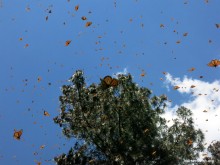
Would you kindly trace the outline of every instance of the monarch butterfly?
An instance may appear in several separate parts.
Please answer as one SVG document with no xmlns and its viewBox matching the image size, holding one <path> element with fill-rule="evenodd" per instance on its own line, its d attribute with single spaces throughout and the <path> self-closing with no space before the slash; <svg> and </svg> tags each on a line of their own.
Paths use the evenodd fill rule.
<svg viewBox="0 0 220 165">
<path fill-rule="evenodd" d="M 45 145 L 41 145 L 40 148 L 40 149 L 44 149 L 45 147 Z"/>
<path fill-rule="evenodd" d="M 218 67 L 216 66 L 220 65 L 220 61 L 216 59 L 214 60 L 213 60 L 207 64 L 208 66 L 213 67 Z"/>
<path fill-rule="evenodd" d="M 215 24 L 216 26 L 216 28 L 220 28 L 220 24 Z"/>
<path fill-rule="evenodd" d="M 174 86 L 173 89 L 176 90 L 180 88 L 179 86 Z"/>
<path fill-rule="evenodd" d="M 27 48 L 29 45 L 30 44 L 25 44 L 24 48 Z"/>
<path fill-rule="evenodd" d="M 191 72 L 195 70 L 195 68 L 193 67 L 188 70 L 189 71 Z"/>
<path fill-rule="evenodd" d="M 188 35 L 187 31 L 186 33 L 183 34 L 184 37 Z"/>
<path fill-rule="evenodd" d="M 85 26 L 88 27 L 93 23 L 91 22 L 86 22 Z"/>
<path fill-rule="evenodd" d="M 79 5 L 75 6 L 75 11 L 78 11 L 79 7 Z"/>
<path fill-rule="evenodd" d="M 82 20 L 86 20 L 88 19 L 84 16 L 82 16 L 81 18 Z"/>
<path fill-rule="evenodd" d="M 118 80 L 114 78 L 113 78 L 110 76 L 105 76 L 103 80 L 102 81 L 102 86 L 105 88 L 111 87 L 109 86 L 116 87 L 118 84 Z"/>
<path fill-rule="evenodd" d="M 13 137 L 18 140 L 20 140 L 20 138 L 23 132 L 22 128 L 21 130 L 18 131 L 14 130 L 14 134 Z"/>
<path fill-rule="evenodd" d="M 65 46 L 68 46 L 71 42 L 71 40 L 67 40 L 65 43 Z"/>
<path fill-rule="evenodd" d="M 179 44 L 182 42 L 179 40 L 177 40 L 176 43 Z"/>
<path fill-rule="evenodd" d="M 193 142 L 190 138 L 187 142 L 188 145 L 192 145 L 193 143 Z"/>
<path fill-rule="evenodd" d="M 38 81 L 39 82 L 43 79 L 39 76 L 37 79 Z"/>
<path fill-rule="evenodd" d="M 50 116 L 50 114 L 46 111 L 44 111 L 44 116 Z"/>
</svg>

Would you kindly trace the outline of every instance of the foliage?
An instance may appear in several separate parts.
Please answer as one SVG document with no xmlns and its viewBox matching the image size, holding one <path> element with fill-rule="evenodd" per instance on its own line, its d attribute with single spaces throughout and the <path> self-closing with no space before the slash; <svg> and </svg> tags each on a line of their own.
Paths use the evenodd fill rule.
<svg viewBox="0 0 220 165">
<path fill-rule="evenodd" d="M 215 141 L 215 142 L 209 145 L 208 148 L 208 152 L 211 153 L 211 157 L 207 156 L 203 158 L 203 162 L 202 162 L 198 165 L 211 165 L 215 164 L 213 165 L 217 164 L 216 165 L 220 164 L 220 141 Z"/>
<path fill-rule="evenodd" d="M 215 164 L 220 164 L 220 141 L 218 141 L 214 143 L 209 145 L 208 150 L 211 154 L 212 156 L 212 160 L 213 160 Z"/>
<path fill-rule="evenodd" d="M 54 118 L 55 123 L 59 124 L 63 129 L 64 135 L 69 138 L 75 138 L 78 140 L 74 147 L 70 149 L 69 153 L 55 158 L 56 163 L 59 165 L 84 164 L 161 164 L 184 164 L 184 160 L 194 160 L 198 157 L 198 153 L 204 149 L 202 144 L 204 137 L 202 131 L 194 129 L 192 115 L 190 110 L 184 107 L 180 107 L 177 111 L 178 118 L 174 119 L 171 127 L 167 127 L 167 121 L 161 117 L 166 106 L 167 97 L 164 95 L 151 97 L 152 92 L 148 88 L 140 87 L 132 81 L 131 75 L 118 75 L 118 84 L 116 87 L 104 85 L 103 78 L 98 85 L 92 84 L 87 87 L 81 70 L 78 70 L 70 79 L 71 84 L 62 86 L 62 94 L 59 99 L 61 111 L 60 115 Z"/>
</svg>

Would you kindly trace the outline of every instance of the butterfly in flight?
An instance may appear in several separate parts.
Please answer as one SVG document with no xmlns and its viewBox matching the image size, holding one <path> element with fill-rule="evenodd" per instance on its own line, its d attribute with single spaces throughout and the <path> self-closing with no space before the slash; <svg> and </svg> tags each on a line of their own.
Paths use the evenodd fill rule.
<svg viewBox="0 0 220 165">
<path fill-rule="evenodd" d="M 46 111 L 44 111 L 44 116 L 50 116 L 50 114 Z"/>
<path fill-rule="evenodd" d="M 220 65 L 220 60 L 215 59 L 211 61 L 207 64 L 207 65 L 211 67 L 216 67 Z"/>
<path fill-rule="evenodd" d="M 18 131 L 14 130 L 14 134 L 13 137 L 18 140 L 20 140 L 20 138 L 23 132 L 22 128 L 21 130 Z"/>
</svg>

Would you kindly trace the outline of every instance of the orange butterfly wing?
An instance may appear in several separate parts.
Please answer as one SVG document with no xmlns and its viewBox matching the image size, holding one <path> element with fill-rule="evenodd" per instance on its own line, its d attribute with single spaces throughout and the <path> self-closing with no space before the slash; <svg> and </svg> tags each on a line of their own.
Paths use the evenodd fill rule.
<svg viewBox="0 0 220 165">
<path fill-rule="evenodd" d="M 190 138 L 187 142 L 188 145 L 192 145 L 193 143 L 193 142 Z"/>
<path fill-rule="evenodd" d="M 110 76 L 105 76 L 103 81 L 104 81 L 105 84 L 110 85 L 112 81 L 112 77 Z"/>
<path fill-rule="evenodd" d="M 67 40 L 65 43 L 65 46 L 68 46 L 71 42 L 71 40 Z"/>
<path fill-rule="evenodd" d="M 22 128 L 20 131 L 18 131 L 14 130 L 14 134 L 13 137 L 18 140 L 20 140 L 20 138 L 23 132 Z"/>
<path fill-rule="evenodd" d="M 110 76 L 105 76 L 103 80 L 102 81 L 102 85 L 105 89 L 111 86 L 114 87 L 116 87 L 118 84 L 118 80 L 114 78 L 113 78 Z"/>
<path fill-rule="evenodd" d="M 50 116 L 50 114 L 46 111 L 44 111 L 44 116 Z"/>
<path fill-rule="evenodd" d="M 75 7 L 75 11 L 78 11 L 79 7 L 79 5 L 76 5 Z"/>
<path fill-rule="evenodd" d="M 173 89 L 176 90 L 180 88 L 179 86 L 174 86 Z"/>
<path fill-rule="evenodd" d="M 207 66 L 214 67 L 218 67 L 216 66 L 220 65 L 220 61 L 216 59 L 214 60 L 213 60 L 207 64 L 209 65 Z"/>
<path fill-rule="evenodd" d="M 113 78 L 110 84 L 111 86 L 116 87 L 118 84 L 118 80 L 114 78 Z"/>
<path fill-rule="evenodd" d="M 220 61 L 218 60 L 216 60 L 216 66 L 220 65 Z"/>
<path fill-rule="evenodd" d="M 84 16 L 82 16 L 81 18 L 82 20 L 86 20 L 88 19 Z"/>
<path fill-rule="evenodd" d="M 86 22 L 85 26 L 88 27 L 93 23 L 91 22 Z"/>
</svg>

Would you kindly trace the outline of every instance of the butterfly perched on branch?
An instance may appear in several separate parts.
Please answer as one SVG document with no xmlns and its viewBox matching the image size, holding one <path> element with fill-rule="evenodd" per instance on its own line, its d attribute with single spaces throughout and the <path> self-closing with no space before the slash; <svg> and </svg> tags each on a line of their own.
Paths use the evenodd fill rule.
<svg viewBox="0 0 220 165">
<path fill-rule="evenodd" d="M 192 145 L 193 143 L 194 142 L 190 139 L 188 139 L 187 142 L 188 145 Z"/>
<path fill-rule="evenodd" d="M 215 59 L 215 60 L 210 61 L 207 65 L 211 67 L 216 67 L 220 65 L 220 60 Z"/>
<path fill-rule="evenodd" d="M 105 90 L 106 89 L 110 87 L 116 87 L 119 83 L 117 79 L 113 78 L 110 76 L 105 76 L 104 79 L 100 80 L 102 81 L 102 86 Z"/>
</svg>

